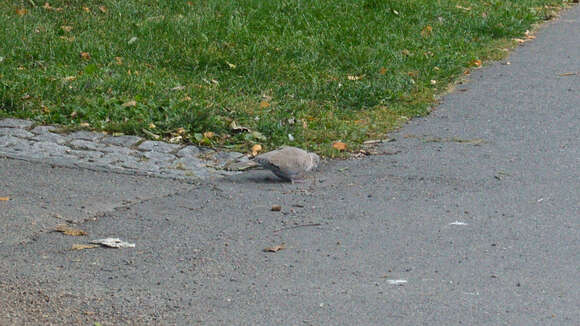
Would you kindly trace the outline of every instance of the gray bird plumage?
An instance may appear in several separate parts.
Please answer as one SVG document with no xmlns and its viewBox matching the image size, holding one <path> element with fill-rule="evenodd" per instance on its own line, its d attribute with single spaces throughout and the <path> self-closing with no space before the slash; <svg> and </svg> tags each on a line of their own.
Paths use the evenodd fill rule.
<svg viewBox="0 0 580 326">
<path fill-rule="evenodd" d="M 305 173 L 314 169 L 318 166 L 320 159 L 318 155 L 314 153 L 309 153 L 299 148 L 294 147 L 284 146 L 279 149 L 256 156 L 253 160 L 264 168 L 272 171 L 275 175 L 284 180 L 293 182 L 302 179 Z"/>
</svg>

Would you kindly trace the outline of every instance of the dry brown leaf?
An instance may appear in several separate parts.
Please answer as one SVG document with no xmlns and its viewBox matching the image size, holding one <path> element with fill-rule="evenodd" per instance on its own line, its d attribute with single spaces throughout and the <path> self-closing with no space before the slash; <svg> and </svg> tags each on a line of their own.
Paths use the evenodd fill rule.
<svg viewBox="0 0 580 326">
<path fill-rule="evenodd" d="M 85 60 L 89 60 L 91 57 L 90 53 L 86 52 L 80 52 L 80 54 L 79 54 L 81 58 L 81 59 Z"/>
<path fill-rule="evenodd" d="M 469 75 L 470 74 L 470 70 L 469 69 L 465 69 L 463 73 L 465 75 Z"/>
<path fill-rule="evenodd" d="M 10 197 L 0 197 L 0 201 L 9 201 L 10 199 Z"/>
<path fill-rule="evenodd" d="M 150 123 L 149 126 L 149 128 L 153 129 L 157 127 L 156 126 L 154 123 Z"/>
<path fill-rule="evenodd" d="M 126 102 L 122 104 L 122 107 L 133 107 L 137 105 L 137 102 L 135 100 L 131 100 L 131 101 Z"/>
<path fill-rule="evenodd" d="M 60 232 L 66 235 L 75 236 L 82 236 L 87 235 L 87 232 L 83 231 L 84 230 L 76 229 L 72 228 L 67 225 L 61 224 L 63 225 L 58 225 L 55 229 L 55 231 Z"/>
<path fill-rule="evenodd" d="M 16 14 L 19 16 L 23 16 L 27 14 L 27 9 L 23 8 L 20 8 L 16 9 Z"/>
<path fill-rule="evenodd" d="M 115 60 L 117 65 L 122 65 L 123 63 L 123 58 L 121 57 L 116 57 L 114 58 Z"/>
<path fill-rule="evenodd" d="M 526 40 L 519 38 L 514 38 L 511 40 L 513 40 L 519 43 L 520 44 L 524 43 Z"/>
<path fill-rule="evenodd" d="M 339 151 L 343 151 L 347 149 L 347 145 L 344 143 L 339 141 L 332 143 L 332 147 Z"/>
<path fill-rule="evenodd" d="M 281 205 L 274 205 L 271 207 L 271 211 L 281 211 L 282 208 Z"/>
<path fill-rule="evenodd" d="M 86 7 L 81 8 L 83 9 L 83 11 L 87 12 L 85 13 L 90 13 L 91 12 L 90 8 Z"/>
<path fill-rule="evenodd" d="M 179 135 L 182 135 L 186 133 L 186 130 L 183 128 L 181 127 L 176 129 L 176 133 Z"/>
<path fill-rule="evenodd" d="M 407 49 L 405 49 L 401 51 L 402 54 L 406 56 L 410 56 L 412 53 Z"/>
<path fill-rule="evenodd" d="M 71 118 L 76 118 L 78 114 L 77 111 L 73 111 L 70 115 Z"/>
<path fill-rule="evenodd" d="M 214 137 L 215 135 L 215 133 L 210 131 L 205 132 L 203 133 L 203 137 L 210 139 Z"/>
<path fill-rule="evenodd" d="M 79 250 L 90 249 L 100 247 L 99 245 L 95 244 L 73 244 L 71 248 L 71 250 Z"/>
<path fill-rule="evenodd" d="M 471 63 L 471 65 L 477 67 L 481 67 L 482 65 L 482 61 L 478 59 L 474 60 Z"/>
<path fill-rule="evenodd" d="M 186 95 L 182 100 L 185 101 L 191 101 L 192 99 L 192 98 Z"/>
<path fill-rule="evenodd" d="M 72 26 L 61 26 L 61 29 L 66 32 L 70 32 L 73 28 Z"/>
<path fill-rule="evenodd" d="M 73 81 L 77 79 L 77 77 L 75 76 L 66 76 L 68 77 L 64 77 L 63 80 L 64 81 Z"/>
<path fill-rule="evenodd" d="M 265 252 L 277 252 L 281 250 L 286 249 L 285 245 L 283 244 L 279 244 L 281 245 L 275 245 L 277 246 L 269 247 L 262 250 Z"/>
<path fill-rule="evenodd" d="M 270 103 L 266 101 L 261 101 L 260 104 L 260 108 L 263 109 L 270 107 Z"/>
<path fill-rule="evenodd" d="M 423 28 L 421 32 L 421 36 L 425 38 L 430 36 L 432 32 L 432 26 L 428 25 L 427 26 Z"/>
<path fill-rule="evenodd" d="M 383 67 L 381 67 L 379 71 L 379 74 L 384 75 L 386 74 L 387 70 L 387 68 Z"/>
<path fill-rule="evenodd" d="M 253 156 L 259 155 L 257 154 L 263 150 L 263 149 L 261 145 L 260 144 L 257 144 L 253 145 L 251 149 L 252 155 Z"/>
<path fill-rule="evenodd" d="M 107 8 L 104 6 L 100 6 L 98 7 L 99 9 L 102 13 L 106 13 L 107 12 Z"/>
<path fill-rule="evenodd" d="M 53 9 L 49 3 L 48 2 L 44 2 L 46 3 L 43 5 L 43 8 L 49 10 Z"/>
</svg>

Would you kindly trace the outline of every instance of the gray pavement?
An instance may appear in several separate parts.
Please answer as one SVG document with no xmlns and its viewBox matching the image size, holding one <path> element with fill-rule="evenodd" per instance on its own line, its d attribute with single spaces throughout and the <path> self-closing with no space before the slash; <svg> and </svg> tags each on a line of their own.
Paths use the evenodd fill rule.
<svg viewBox="0 0 580 326">
<path fill-rule="evenodd" d="M 356 160 L 326 162 L 305 184 L 280 183 L 264 171 L 255 171 L 191 184 L 181 180 L 54 166 L 24 159 L 0 159 L 2 195 L 11 199 L 0 203 L 0 319 L 0 324 L 71 324 L 262 325 L 577 325 L 580 315 L 580 38 L 574 31 L 580 30 L 580 7 L 575 7 L 537 32 L 537 38 L 516 49 L 508 59 L 473 72 L 469 81 L 447 96 L 429 117 L 413 120 L 377 150 L 389 153 Z M 136 248 L 69 250 L 73 245 L 104 237 L 117 237 L 136 244 Z M 89 233 L 79 238 L 49 231 L 67 219 L 70 225 Z M 262 249 L 283 244 L 286 249 L 267 253 Z M 270 211 L 271 205 L 282 205 L 281 212 Z"/>
</svg>

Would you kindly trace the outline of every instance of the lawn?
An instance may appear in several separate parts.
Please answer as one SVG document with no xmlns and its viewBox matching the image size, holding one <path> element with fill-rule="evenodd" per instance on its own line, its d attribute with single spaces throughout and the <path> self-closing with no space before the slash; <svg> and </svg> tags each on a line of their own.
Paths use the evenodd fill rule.
<svg viewBox="0 0 580 326">
<path fill-rule="evenodd" d="M 536 23 L 551 17 L 567 1 L 557 0 L 411 0 L 407 1 L 353 0 L 245 0 L 237 1 L 215 0 L 167 1 L 123 0 L 51 1 L 13 0 L 0 3 L 0 115 L 28 118 L 44 124 L 59 124 L 69 128 L 82 128 L 223 147 L 245 152 L 256 142 L 268 149 L 284 144 L 300 146 L 331 156 L 338 155 L 330 144 L 340 140 L 354 150 L 365 140 L 383 137 L 407 119 L 427 114 L 436 101 L 455 81 L 488 60 L 500 58 Z"/>
</svg>

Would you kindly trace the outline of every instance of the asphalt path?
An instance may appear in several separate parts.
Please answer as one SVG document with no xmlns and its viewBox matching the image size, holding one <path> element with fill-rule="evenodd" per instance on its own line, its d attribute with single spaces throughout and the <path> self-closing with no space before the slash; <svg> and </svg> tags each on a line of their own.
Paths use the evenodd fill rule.
<svg viewBox="0 0 580 326">
<path fill-rule="evenodd" d="M 302 184 L 280 183 L 263 170 L 196 184 L 181 181 L 45 165 L 24 160 L 0 159 L 0 197 L 11 197 L 0 204 L 0 324 L 60 324 L 268 325 L 577 325 L 580 317 L 580 40 L 580 7 L 576 6 L 538 31 L 537 38 L 517 48 L 508 58 L 473 72 L 467 82 L 445 97 L 429 117 L 413 120 L 376 149 L 384 154 L 354 160 L 325 162 L 317 173 Z M 135 244 L 135 248 L 71 250 L 72 245 L 112 236 Z M 62 222 L 89 233 L 85 236 L 72 236 L 52 231 Z M 271 211 L 273 205 L 281 205 L 281 211 Z"/>
</svg>

